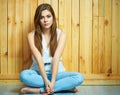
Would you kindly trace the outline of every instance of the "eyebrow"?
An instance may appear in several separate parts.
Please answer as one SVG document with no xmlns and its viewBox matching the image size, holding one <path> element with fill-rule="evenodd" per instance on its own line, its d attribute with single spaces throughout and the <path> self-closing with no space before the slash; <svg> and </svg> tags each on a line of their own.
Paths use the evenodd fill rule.
<svg viewBox="0 0 120 95">
<path fill-rule="evenodd" d="M 46 15 L 45 16 L 52 16 L 51 15 L 53 14 L 48 14 Z M 44 15 L 40 15 L 43 17 Z"/>
</svg>

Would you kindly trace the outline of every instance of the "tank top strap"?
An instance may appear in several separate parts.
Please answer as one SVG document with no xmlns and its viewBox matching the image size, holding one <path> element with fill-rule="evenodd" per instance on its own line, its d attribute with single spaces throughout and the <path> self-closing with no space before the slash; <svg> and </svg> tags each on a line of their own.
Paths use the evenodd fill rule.
<svg viewBox="0 0 120 95">
<path fill-rule="evenodd" d="M 59 29 L 56 30 L 57 34 L 57 41 L 59 39 L 61 32 L 61 30 Z"/>
<path fill-rule="evenodd" d="M 35 30 L 32 30 L 32 32 L 35 36 Z"/>
</svg>

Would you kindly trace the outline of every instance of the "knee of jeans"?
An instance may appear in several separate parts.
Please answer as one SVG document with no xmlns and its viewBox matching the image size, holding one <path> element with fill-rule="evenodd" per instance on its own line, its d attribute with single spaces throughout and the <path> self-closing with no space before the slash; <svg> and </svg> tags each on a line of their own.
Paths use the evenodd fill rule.
<svg viewBox="0 0 120 95">
<path fill-rule="evenodd" d="M 83 84 L 84 78 L 83 74 L 79 73 L 76 75 L 76 76 L 78 83 L 79 86 L 82 82 Z"/>
<path fill-rule="evenodd" d="M 20 79 L 22 82 L 27 78 L 28 78 L 29 73 L 30 75 L 30 70 L 23 70 L 20 74 Z"/>
</svg>

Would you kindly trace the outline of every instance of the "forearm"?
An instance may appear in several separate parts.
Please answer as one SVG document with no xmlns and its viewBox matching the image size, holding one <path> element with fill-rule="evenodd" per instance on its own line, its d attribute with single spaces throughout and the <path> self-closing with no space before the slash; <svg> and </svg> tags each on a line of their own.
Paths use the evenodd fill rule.
<svg viewBox="0 0 120 95">
<path fill-rule="evenodd" d="M 45 70 L 45 69 L 44 65 L 42 61 L 40 62 L 41 61 L 38 62 L 39 66 L 40 72 L 45 82 L 48 80 L 47 77 Z"/>
<path fill-rule="evenodd" d="M 48 80 L 47 77 L 45 70 L 43 61 L 41 56 L 39 52 L 38 53 L 36 49 L 33 53 L 34 56 L 38 64 L 40 72 L 45 82 Z"/>
<path fill-rule="evenodd" d="M 52 82 L 55 83 L 56 78 L 58 71 L 58 60 L 56 59 L 57 60 L 53 59 L 52 64 Z"/>
</svg>

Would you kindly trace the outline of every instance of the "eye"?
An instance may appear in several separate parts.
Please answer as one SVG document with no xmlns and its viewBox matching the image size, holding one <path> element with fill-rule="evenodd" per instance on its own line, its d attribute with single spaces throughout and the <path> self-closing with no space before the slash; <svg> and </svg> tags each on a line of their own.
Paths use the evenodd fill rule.
<svg viewBox="0 0 120 95">
<path fill-rule="evenodd" d="M 43 19 L 44 17 L 45 16 L 41 16 L 40 19 Z"/>
<path fill-rule="evenodd" d="M 47 18 L 50 18 L 51 16 L 52 15 L 47 15 Z"/>
</svg>

